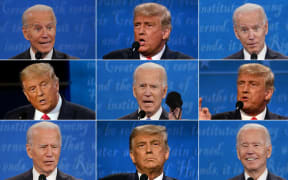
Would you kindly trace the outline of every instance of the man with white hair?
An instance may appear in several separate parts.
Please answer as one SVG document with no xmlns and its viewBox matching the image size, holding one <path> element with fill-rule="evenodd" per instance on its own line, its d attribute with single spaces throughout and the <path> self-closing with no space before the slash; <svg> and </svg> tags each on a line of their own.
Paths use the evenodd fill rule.
<svg viewBox="0 0 288 180">
<path fill-rule="evenodd" d="M 32 159 L 33 163 L 33 168 L 21 174 L 11 178 L 6 179 L 8 180 L 67 180 L 75 180 L 77 179 L 60 171 L 57 167 L 60 155 L 61 149 L 62 139 L 60 130 L 59 126 L 51 122 L 46 122 L 45 121 L 34 124 L 28 129 L 26 139 L 26 147 L 27 155 Z"/>
<path fill-rule="evenodd" d="M 56 29 L 56 17 L 52 8 L 46 5 L 38 4 L 29 8 L 23 13 L 22 18 L 22 31 L 25 39 L 30 41 L 30 48 L 24 52 L 13 57 L 10 59 L 33 59 L 31 60 L 40 59 L 46 60 L 57 59 L 75 59 L 75 57 L 70 56 L 64 53 L 58 51 L 53 48 L 55 43 Z"/>
<path fill-rule="evenodd" d="M 244 168 L 244 172 L 237 176 L 230 179 L 231 180 L 284 180 L 284 179 L 273 174 L 267 169 L 267 161 L 271 156 L 272 151 L 272 147 L 271 140 L 269 132 L 265 126 L 258 124 L 251 123 L 245 125 L 240 128 L 237 135 L 237 154 L 238 158 L 241 162 Z"/>
<path fill-rule="evenodd" d="M 163 66 L 158 64 L 149 62 L 150 63 L 145 63 L 138 66 L 134 72 L 133 77 L 133 94 L 136 99 L 138 103 L 139 107 L 136 111 L 130 114 L 120 118 L 121 119 L 137 119 L 144 120 L 149 119 L 151 120 L 168 119 L 168 114 L 161 105 L 162 101 L 165 97 L 167 92 L 168 87 L 167 82 L 167 76 L 166 71 Z M 141 114 L 144 110 L 145 114 L 141 118 Z"/>
<path fill-rule="evenodd" d="M 265 37 L 268 33 L 268 22 L 267 17 L 264 10 L 260 5 L 251 3 L 247 3 L 235 9 L 233 16 L 233 23 L 234 31 L 236 38 L 240 40 L 241 43 L 244 48 L 238 52 L 225 58 L 226 59 L 241 59 L 250 60 L 279 59 L 288 59 L 288 57 L 283 55 L 268 48 L 265 42 Z"/>
</svg>

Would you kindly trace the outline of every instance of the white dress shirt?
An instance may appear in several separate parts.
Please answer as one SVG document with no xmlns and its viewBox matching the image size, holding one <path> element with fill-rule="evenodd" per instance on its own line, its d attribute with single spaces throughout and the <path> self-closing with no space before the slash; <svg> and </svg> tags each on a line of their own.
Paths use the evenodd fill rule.
<svg viewBox="0 0 288 180">
<path fill-rule="evenodd" d="M 160 107 L 156 113 L 150 117 L 150 120 L 159 120 L 162 113 L 162 108 L 160 105 Z M 147 120 L 148 119 L 147 115 L 143 118 L 139 120 Z M 138 113 L 140 110 L 141 109 L 138 109 Z"/>
<path fill-rule="evenodd" d="M 155 180 L 162 180 L 164 175 L 163 172 L 157 177 L 153 179 Z M 140 180 L 140 178 L 142 174 L 138 172 L 138 174 L 139 180 Z M 149 178 L 147 179 L 149 180 Z"/>
<path fill-rule="evenodd" d="M 247 114 L 242 110 L 240 110 L 241 118 L 243 120 L 251 120 L 252 117 L 256 117 L 258 121 L 259 120 L 264 120 L 265 119 L 266 111 L 267 113 L 267 109 L 265 106 L 265 109 L 259 114 L 255 116 L 251 116 Z"/>
<path fill-rule="evenodd" d="M 262 50 L 257 54 L 257 60 L 265 60 L 266 53 L 267 51 L 267 47 L 265 43 L 264 46 Z M 249 53 L 244 47 L 243 53 L 244 51 L 244 60 L 251 60 L 251 54 L 249 54 Z"/>
<path fill-rule="evenodd" d="M 152 60 L 160 60 L 165 50 L 166 46 L 167 45 L 164 45 L 160 52 L 150 58 L 152 58 Z M 140 53 L 140 60 L 147 60 L 147 57 L 146 57 Z"/>
<path fill-rule="evenodd" d="M 62 104 L 62 99 L 60 95 L 58 95 L 59 97 L 58 102 L 55 108 L 47 114 L 49 116 L 50 120 L 57 120 L 59 115 Z M 35 120 L 41 120 L 41 116 L 42 117 L 44 113 L 36 109 L 35 108 L 34 119 Z"/>
<path fill-rule="evenodd" d="M 45 56 L 45 58 L 40 59 L 42 60 L 51 60 L 52 58 L 53 52 L 53 48 L 52 48 L 49 53 Z M 35 54 L 30 46 L 30 52 L 31 60 L 36 60 Z"/>
<path fill-rule="evenodd" d="M 56 180 L 57 174 L 57 167 L 56 167 L 51 174 L 47 177 L 46 176 L 46 180 Z M 33 165 L 32 175 L 33 173 L 33 180 L 38 180 L 40 175 L 34 167 Z"/>
<path fill-rule="evenodd" d="M 268 172 L 267 167 L 264 172 L 256 179 L 259 180 L 266 180 L 268 175 Z M 245 172 L 244 174 L 245 178 L 245 180 L 246 180 L 250 177 L 252 176 L 247 175 L 249 174 Z"/>
</svg>

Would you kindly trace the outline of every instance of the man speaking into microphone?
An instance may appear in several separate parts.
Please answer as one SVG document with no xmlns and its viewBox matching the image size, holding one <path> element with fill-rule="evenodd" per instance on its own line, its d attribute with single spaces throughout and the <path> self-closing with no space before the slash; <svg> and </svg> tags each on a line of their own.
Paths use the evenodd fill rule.
<svg viewBox="0 0 288 180">
<path fill-rule="evenodd" d="M 133 94 L 137 101 L 139 108 L 134 112 L 128 115 L 122 117 L 119 119 L 123 119 L 132 120 L 132 119 L 139 120 L 161 120 L 159 119 L 165 120 L 169 119 L 168 114 L 161 105 L 162 101 L 165 97 L 167 92 L 168 87 L 167 82 L 167 75 L 166 71 L 164 67 L 160 65 L 155 63 L 149 62 L 150 63 L 145 63 L 138 66 L 135 70 L 133 76 Z"/>
<path fill-rule="evenodd" d="M 107 54 L 103 56 L 103 59 L 134 59 L 149 60 L 172 59 L 192 59 L 192 57 L 179 52 L 173 51 L 168 48 L 167 44 L 171 31 L 172 27 L 171 22 L 171 15 L 169 10 L 164 6 L 157 3 L 144 3 L 135 7 L 134 12 L 134 17 L 133 21 L 134 27 L 134 38 L 136 42 L 132 44 L 132 48 L 128 48 L 114 51 Z"/>
<path fill-rule="evenodd" d="M 163 170 L 165 162 L 168 160 L 170 150 L 168 144 L 168 135 L 166 129 L 166 127 L 158 125 L 151 125 L 143 125 L 135 127 L 130 135 L 129 140 L 129 145 L 130 157 L 132 161 L 136 167 L 137 171 L 136 173 L 125 173 L 115 174 L 105 177 L 99 180 L 155 180 L 176 180 L 173 178 L 169 177 L 164 174 Z"/>
<path fill-rule="evenodd" d="M 52 8 L 46 5 L 37 4 L 29 8 L 23 13 L 22 18 L 22 31 L 25 39 L 30 41 L 30 48 L 24 52 L 17 55 L 10 59 L 26 59 L 37 60 L 44 59 L 42 60 L 61 59 L 77 59 L 64 53 L 58 51 L 53 48 L 55 43 L 56 29 L 56 17 Z"/>
<path fill-rule="evenodd" d="M 241 65 L 238 71 L 237 88 L 237 107 L 235 111 L 226 112 L 213 115 L 212 116 L 207 107 L 202 108 L 202 98 L 199 98 L 199 119 L 202 120 L 216 119 L 223 120 L 227 119 L 246 120 L 271 120 L 286 119 L 288 118 L 269 112 L 267 105 L 272 97 L 274 90 L 274 75 L 270 68 L 260 64 L 254 63 L 247 64 Z M 243 108 L 241 105 L 243 102 Z"/>
</svg>

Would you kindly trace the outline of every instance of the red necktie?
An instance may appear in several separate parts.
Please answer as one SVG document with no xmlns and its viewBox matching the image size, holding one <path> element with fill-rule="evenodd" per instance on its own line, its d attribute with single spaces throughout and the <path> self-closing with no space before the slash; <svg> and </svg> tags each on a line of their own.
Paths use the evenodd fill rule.
<svg viewBox="0 0 288 180">
<path fill-rule="evenodd" d="M 148 60 L 152 60 L 152 57 L 148 56 L 145 58 Z"/>
<path fill-rule="evenodd" d="M 41 118 L 41 120 L 50 120 L 50 118 L 47 114 L 43 114 Z"/>
<path fill-rule="evenodd" d="M 252 117 L 251 120 L 259 120 L 255 117 Z"/>
</svg>

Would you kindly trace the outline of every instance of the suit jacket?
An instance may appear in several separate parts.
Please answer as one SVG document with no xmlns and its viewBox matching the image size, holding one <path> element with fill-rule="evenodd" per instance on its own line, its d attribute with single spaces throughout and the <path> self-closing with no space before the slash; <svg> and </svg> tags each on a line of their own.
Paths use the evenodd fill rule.
<svg viewBox="0 0 288 180">
<path fill-rule="evenodd" d="M 66 99 L 62 98 L 62 104 L 60 110 L 60 112 L 58 118 L 60 120 L 66 120 L 64 119 L 73 120 L 79 120 L 86 119 L 95 120 L 96 118 L 96 113 L 93 111 L 87 108 L 70 102 L 65 100 Z M 12 119 L 33 120 L 35 111 L 35 108 L 30 104 L 28 105 L 22 106 L 8 112 L 4 117 L 4 119 Z"/>
<path fill-rule="evenodd" d="M 137 172 L 135 173 L 126 173 L 114 174 L 107 176 L 103 178 L 98 179 L 101 180 L 139 180 L 139 178 Z M 177 180 L 177 179 L 166 176 L 165 175 L 164 173 L 163 178 L 162 180 Z"/>
<path fill-rule="evenodd" d="M 236 111 L 236 110 L 234 111 L 227 112 L 221 113 L 217 113 L 219 114 L 212 115 L 212 120 L 241 120 L 241 116 L 240 111 Z M 266 113 L 264 120 L 287 120 L 288 118 L 288 117 L 281 116 L 277 114 L 271 113 L 268 109 L 268 107 Z"/>
<path fill-rule="evenodd" d="M 33 180 L 33 176 L 32 169 L 28 170 L 28 171 L 16 176 L 6 179 L 7 180 Z M 56 180 L 78 180 L 72 176 L 69 175 L 62 172 L 58 169 L 57 168 L 57 173 Z"/>
<path fill-rule="evenodd" d="M 265 57 L 265 59 L 288 59 L 288 57 L 281 54 L 275 51 L 274 51 L 267 47 L 267 51 Z M 236 53 L 224 58 L 225 59 L 244 59 L 244 53 L 242 48 L 241 50 Z"/>
<path fill-rule="evenodd" d="M 138 51 L 137 51 L 133 53 L 132 52 L 131 48 L 128 48 L 124 49 L 113 51 L 103 56 L 103 59 L 140 59 L 140 55 Z M 193 59 L 193 58 L 189 56 L 179 52 L 173 51 L 168 48 L 168 46 L 167 45 L 161 58 L 162 59 Z"/>
<path fill-rule="evenodd" d="M 275 175 L 268 171 L 268 175 L 266 180 L 285 180 L 285 179 Z M 228 180 L 245 180 L 245 177 L 243 172 L 242 174 L 241 174 L 230 179 Z"/>
<path fill-rule="evenodd" d="M 53 48 L 52 60 L 53 59 L 79 59 L 76 57 L 70 56 L 66 54 L 56 50 Z M 24 51 L 24 52 L 17 55 L 9 59 L 31 59 L 30 52 L 30 48 L 27 49 L 29 50 Z"/>
<path fill-rule="evenodd" d="M 136 111 L 132 113 L 119 118 L 119 120 L 138 120 L 138 110 L 136 110 Z M 167 120 L 170 118 L 168 117 L 169 113 L 168 112 L 163 109 L 165 108 L 162 108 L 162 112 L 160 116 L 160 120 Z"/>
</svg>

